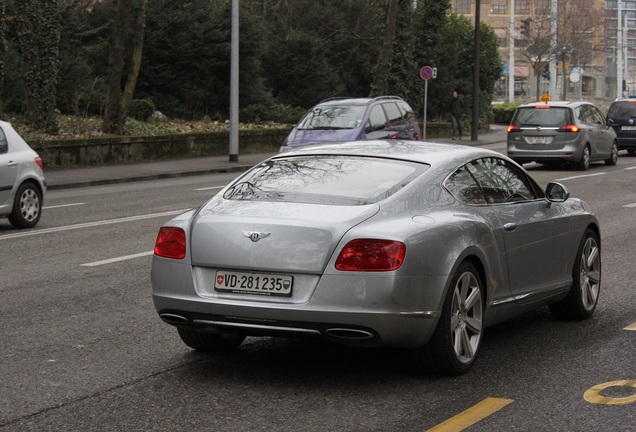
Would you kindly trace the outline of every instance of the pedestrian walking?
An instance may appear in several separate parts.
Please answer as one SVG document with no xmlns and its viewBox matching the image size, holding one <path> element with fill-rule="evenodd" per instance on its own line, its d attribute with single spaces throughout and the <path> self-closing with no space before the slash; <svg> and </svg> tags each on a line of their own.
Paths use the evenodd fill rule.
<svg viewBox="0 0 636 432">
<path fill-rule="evenodd" d="M 452 121 L 453 133 L 452 140 L 461 139 L 462 133 L 462 119 L 464 107 L 463 101 L 460 98 L 457 90 L 454 90 L 452 94 L 452 98 L 450 102 L 450 110 Z"/>
</svg>

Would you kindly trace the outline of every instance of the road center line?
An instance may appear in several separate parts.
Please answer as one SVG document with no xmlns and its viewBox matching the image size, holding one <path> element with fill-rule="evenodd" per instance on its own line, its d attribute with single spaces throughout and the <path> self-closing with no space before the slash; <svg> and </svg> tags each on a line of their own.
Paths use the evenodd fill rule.
<svg viewBox="0 0 636 432">
<path fill-rule="evenodd" d="M 73 203 L 69 204 L 59 205 L 49 206 L 45 206 L 41 208 L 45 209 L 54 209 L 68 207 L 85 205 L 85 203 Z"/>
<path fill-rule="evenodd" d="M 171 216 L 183 213 L 189 209 L 182 209 L 180 210 L 176 210 L 158 213 L 126 217 L 117 219 L 113 219 L 91 222 L 59 227 L 37 230 L 4 235 L 0 235 L 0 241 L 8 239 L 32 236 L 51 233 L 67 231 L 77 229 L 94 227 L 99 226 L 130 222 L 148 219 Z"/>
<path fill-rule="evenodd" d="M 608 174 L 605 172 L 600 172 L 598 173 L 590 174 L 575 176 L 558 179 L 556 180 L 558 181 L 562 181 L 575 179 L 582 178 L 593 177 Z"/>
<path fill-rule="evenodd" d="M 113 263 L 128 260 L 151 255 L 155 252 L 153 251 L 147 251 L 149 252 L 144 252 L 130 255 L 113 258 L 94 262 L 81 264 L 81 266 L 90 267 L 94 267 Z"/>
<path fill-rule="evenodd" d="M 459 432 L 473 425 L 503 408 L 514 401 L 510 399 L 498 398 L 487 398 L 472 407 L 432 428 L 427 430 L 427 432 Z"/>
</svg>

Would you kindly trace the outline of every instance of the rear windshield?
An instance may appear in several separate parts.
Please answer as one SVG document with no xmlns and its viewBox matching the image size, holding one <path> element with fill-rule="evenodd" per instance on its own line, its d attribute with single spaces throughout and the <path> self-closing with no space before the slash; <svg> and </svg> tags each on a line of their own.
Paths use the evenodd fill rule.
<svg viewBox="0 0 636 432">
<path fill-rule="evenodd" d="M 354 129 L 360 127 L 363 121 L 366 110 L 366 105 L 346 105 L 336 106 L 332 105 L 320 106 L 315 107 L 307 113 L 297 126 L 297 129 L 306 130 L 310 130 L 319 129 L 323 130 L 336 129 Z"/>
<path fill-rule="evenodd" d="M 519 108 L 513 120 L 513 125 L 523 128 L 524 127 L 561 127 L 572 123 L 570 115 L 570 109 L 563 107 L 536 108 L 534 107 L 528 107 L 526 108 Z"/>
<path fill-rule="evenodd" d="M 625 101 L 621 102 L 616 102 L 612 103 L 609 109 L 607 116 L 613 118 L 629 118 L 636 117 L 636 102 L 630 102 Z"/>
<path fill-rule="evenodd" d="M 267 161 L 237 180 L 224 194 L 224 198 L 230 200 L 268 201 L 306 203 L 336 205 L 363 205 L 377 202 L 390 196 L 408 184 L 415 178 L 428 169 L 428 165 L 416 163 L 368 157 L 307 155 Z"/>
</svg>

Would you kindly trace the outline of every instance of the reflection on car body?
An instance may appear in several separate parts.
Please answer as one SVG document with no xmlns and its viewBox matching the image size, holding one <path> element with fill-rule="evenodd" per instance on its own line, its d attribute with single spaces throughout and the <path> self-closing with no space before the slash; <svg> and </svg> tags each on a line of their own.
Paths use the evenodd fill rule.
<svg viewBox="0 0 636 432">
<path fill-rule="evenodd" d="M 314 146 L 272 157 L 237 178 L 202 206 L 164 224 L 157 237 L 151 273 L 154 306 L 162 320 L 175 326 L 184 344 L 201 351 L 217 351 L 237 348 L 246 336 L 290 336 L 315 337 L 359 347 L 396 347 L 410 349 L 417 366 L 426 366 L 443 373 L 458 374 L 468 371 L 478 356 L 484 328 L 547 304 L 555 316 L 578 319 L 590 317 L 596 308 L 601 281 L 600 224 L 585 202 L 570 197 L 566 187 L 550 182 L 545 192 L 518 164 L 495 152 L 480 148 L 417 142 L 386 140 Z M 249 239 L 256 232 L 259 241 Z"/>
</svg>

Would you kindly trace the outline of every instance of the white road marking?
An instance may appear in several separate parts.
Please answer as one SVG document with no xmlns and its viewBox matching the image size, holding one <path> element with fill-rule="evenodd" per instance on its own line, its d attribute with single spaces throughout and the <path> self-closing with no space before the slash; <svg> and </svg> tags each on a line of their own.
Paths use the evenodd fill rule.
<svg viewBox="0 0 636 432">
<path fill-rule="evenodd" d="M 631 167 L 623 168 L 626 170 L 631 170 L 636 169 L 636 166 Z"/>
<path fill-rule="evenodd" d="M 132 222 L 141 220 L 172 216 L 177 215 L 185 212 L 190 209 L 180 209 L 171 211 L 126 217 L 122 218 L 105 220 L 58 227 L 17 233 L 4 235 L 0 235 L 0 241 L 2 240 L 25 237 L 51 233 L 67 231 L 77 229 L 108 225 L 120 223 Z"/>
<path fill-rule="evenodd" d="M 623 207 L 628 208 L 634 208 L 636 207 L 636 203 L 631 203 L 633 204 L 628 204 L 623 206 Z"/>
<path fill-rule="evenodd" d="M 113 258 L 94 262 L 81 264 L 81 266 L 92 267 L 104 265 L 117 262 L 148 256 L 153 254 L 155 251 L 147 251 L 149 252 L 144 252 L 130 255 Z"/>
<path fill-rule="evenodd" d="M 85 205 L 87 203 L 73 203 L 69 204 L 59 205 L 49 206 L 45 206 L 41 208 L 45 209 L 54 209 L 68 207 Z"/>
<path fill-rule="evenodd" d="M 600 172 L 598 173 L 583 175 L 569 177 L 558 179 L 556 180 L 558 181 L 562 181 L 576 179 L 580 178 L 593 177 L 608 174 L 605 172 Z"/>
</svg>

